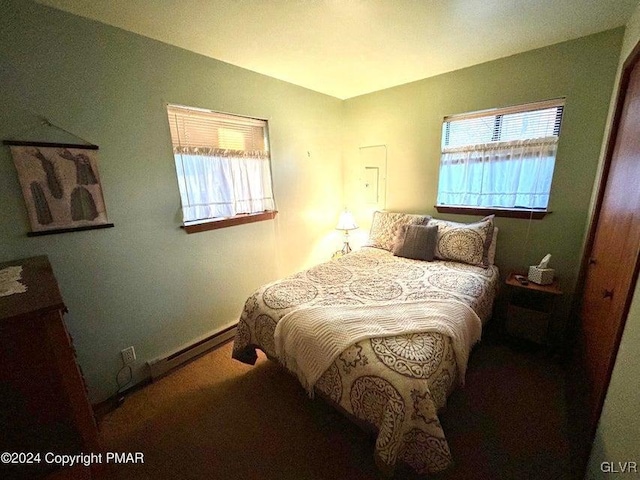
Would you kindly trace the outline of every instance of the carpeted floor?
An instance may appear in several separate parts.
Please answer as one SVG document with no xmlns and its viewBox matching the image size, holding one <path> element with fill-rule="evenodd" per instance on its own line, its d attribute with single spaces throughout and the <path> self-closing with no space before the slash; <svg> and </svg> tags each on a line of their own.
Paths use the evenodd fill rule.
<svg viewBox="0 0 640 480">
<path fill-rule="evenodd" d="M 257 479 L 264 480 L 379 479 L 373 460 L 373 439 L 321 400 L 310 400 L 295 379 L 281 368 L 261 356 L 256 366 L 247 366 L 231 359 L 231 343 L 227 343 L 157 382 L 131 394 L 120 408 L 106 416 L 100 424 L 105 450 L 144 453 L 144 464 L 117 466 L 105 477 L 116 479 L 208 479 L 212 480 Z M 470 360 L 465 387 L 454 392 L 440 418 L 455 461 L 453 467 L 436 479 L 573 479 L 564 400 L 564 373 L 562 367 L 545 354 L 515 350 L 503 345 L 486 341 L 475 348 Z M 399 479 L 417 478 L 410 472 L 401 470 L 393 477 Z"/>
</svg>

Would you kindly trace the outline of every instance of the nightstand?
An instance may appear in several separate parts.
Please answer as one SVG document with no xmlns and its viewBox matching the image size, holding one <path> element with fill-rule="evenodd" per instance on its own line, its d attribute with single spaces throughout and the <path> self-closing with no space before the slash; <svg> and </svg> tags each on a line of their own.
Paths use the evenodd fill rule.
<svg viewBox="0 0 640 480">
<path fill-rule="evenodd" d="M 563 294 L 556 279 L 549 285 L 539 285 L 529 281 L 525 286 L 516 279 L 517 273 L 511 272 L 505 281 L 506 287 L 506 311 L 504 321 L 504 331 L 508 337 L 527 340 L 544 345 L 551 344 L 549 336 L 554 315 L 554 306 L 556 299 Z"/>
</svg>

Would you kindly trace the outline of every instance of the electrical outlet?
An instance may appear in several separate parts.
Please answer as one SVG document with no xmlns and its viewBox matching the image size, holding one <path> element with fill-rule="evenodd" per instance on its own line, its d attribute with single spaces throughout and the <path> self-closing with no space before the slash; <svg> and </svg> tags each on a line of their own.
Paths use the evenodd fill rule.
<svg viewBox="0 0 640 480">
<path fill-rule="evenodd" d="M 123 363 L 124 365 L 128 365 L 134 363 L 136 359 L 136 356 L 135 351 L 133 345 L 122 350 L 121 352 Z"/>
</svg>

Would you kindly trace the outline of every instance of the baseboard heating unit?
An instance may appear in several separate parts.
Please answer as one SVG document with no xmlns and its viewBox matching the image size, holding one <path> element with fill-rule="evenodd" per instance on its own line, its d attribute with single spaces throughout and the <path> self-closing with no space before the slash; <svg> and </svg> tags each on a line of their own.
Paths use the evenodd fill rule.
<svg viewBox="0 0 640 480">
<path fill-rule="evenodd" d="M 234 324 L 208 335 L 203 338 L 192 343 L 165 357 L 152 360 L 148 362 L 150 372 L 151 380 L 154 381 L 165 375 L 174 369 L 190 361 L 233 338 L 237 330 L 237 323 Z"/>
</svg>

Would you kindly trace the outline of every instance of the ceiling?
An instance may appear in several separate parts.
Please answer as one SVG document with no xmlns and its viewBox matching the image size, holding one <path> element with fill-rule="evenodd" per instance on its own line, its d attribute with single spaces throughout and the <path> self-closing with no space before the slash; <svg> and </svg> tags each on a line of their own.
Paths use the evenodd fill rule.
<svg viewBox="0 0 640 480">
<path fill-rule="evenodd" d="M 624 25 L 637 5 L 639 0 L 37 0 L 37 2 L 83 16 L 285 81 L 343 99 L 398 85 Z"/>
</svg>

